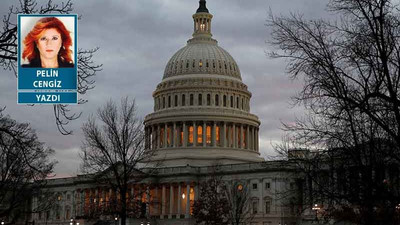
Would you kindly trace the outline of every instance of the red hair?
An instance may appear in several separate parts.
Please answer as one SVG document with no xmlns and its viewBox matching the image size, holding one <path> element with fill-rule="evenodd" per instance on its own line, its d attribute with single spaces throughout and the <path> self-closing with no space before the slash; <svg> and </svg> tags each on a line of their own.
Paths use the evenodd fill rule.
<svg viewBox="0 0 400 225">
<path fill-rule="evenodd" d="M 62 41 L 62 46 L 59 52 L 59 56 L 65 62 L 72 63 L 71 52 L 70 48 L 72 44 L 72 40 L 70 36 L 70 32 L 66 28 L 62 22 L 58 19 L 54 17 L 44 17 L 37 22 L 33 28 L 28 34 L 25 38 L 23 42 L 25 47 L 22 56 L 23 59 L 27 58 L 30 62 L 34 59 L 39 57 L 39 51 L 36 46 L 39 39 L 41 35 L 45 30 L 53 28 L 57 30 L 60 33 Z"/>
</svg>

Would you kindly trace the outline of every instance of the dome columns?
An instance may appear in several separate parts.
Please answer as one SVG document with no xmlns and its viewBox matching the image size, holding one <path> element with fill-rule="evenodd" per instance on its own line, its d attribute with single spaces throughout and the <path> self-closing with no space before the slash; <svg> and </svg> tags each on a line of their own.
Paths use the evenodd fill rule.
<svg viewBox="0 0 400 225">
<path fill-rule="evenodd" d="M 146 141 L 145 139 L 146 149 L 160 149 L 193 147 L 197 149 L 217 148 L 228 148 L 249 150 L 258 152 L 258 127 L 253 125 L 223 121 L 184 121 L 182 122 L 170 122 L 153 125 L 147 125 L 145 129 Z"/>
</svg>

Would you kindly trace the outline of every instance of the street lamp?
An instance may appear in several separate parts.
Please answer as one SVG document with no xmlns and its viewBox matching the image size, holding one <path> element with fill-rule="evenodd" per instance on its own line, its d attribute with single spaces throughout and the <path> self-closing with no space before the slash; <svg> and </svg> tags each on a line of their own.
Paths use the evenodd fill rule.
<svg viewBox="0 0 400 225">
<path fill-rule="evenodd" d="M 322 209 L 321 208 L 318 204 L 314 204 L 314 207 L 313 205 L 312 210 L 316 212 L 316 220 L 318 223 L 318 211 Z"/>
<path fill-rule="evenodd" d="M 115 225 L 117 225 L 118 221 L 118 217 L 115 217 Z"/>
<path fill-rule="evenodd" d="M 4 225 L 6 223 L 3 221 L 2 220 L 1 225 Z"/>
</svg>

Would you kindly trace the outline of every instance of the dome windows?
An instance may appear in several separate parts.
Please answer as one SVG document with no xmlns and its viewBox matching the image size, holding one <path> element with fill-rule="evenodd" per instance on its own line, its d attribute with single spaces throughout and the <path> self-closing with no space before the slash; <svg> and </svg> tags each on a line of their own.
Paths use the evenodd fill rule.
<svg viewBox="0 0 400 225">
<path fill-rule="evenodd" d="M 199 94 L 198 97 L 198 105 L 201 106 L 202 104 L 202 94 Z"/>
<path fill-rule="evenodd" d="M 193 94 L 190 94 L 190 106 L 193 106 L 194 104 L 194 98 Z"/>
</svg>

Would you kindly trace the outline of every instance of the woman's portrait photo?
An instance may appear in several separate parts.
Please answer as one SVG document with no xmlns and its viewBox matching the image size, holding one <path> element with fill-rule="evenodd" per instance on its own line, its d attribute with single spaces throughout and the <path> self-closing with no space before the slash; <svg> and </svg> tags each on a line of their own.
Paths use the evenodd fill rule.
<svg viewBox="0 0 400 225">
<path fill-rule="evenodd" d="M 75 60 L 73 52 L 74 46 L 74 22 L 75 22 L 74 17 L 69 17 L 22 17 L 20 22 L 21 30 L 20 42 L 21 46 L 21 66 L 24 68 L 69 68 L 74 67 Z"/>
</svg>

